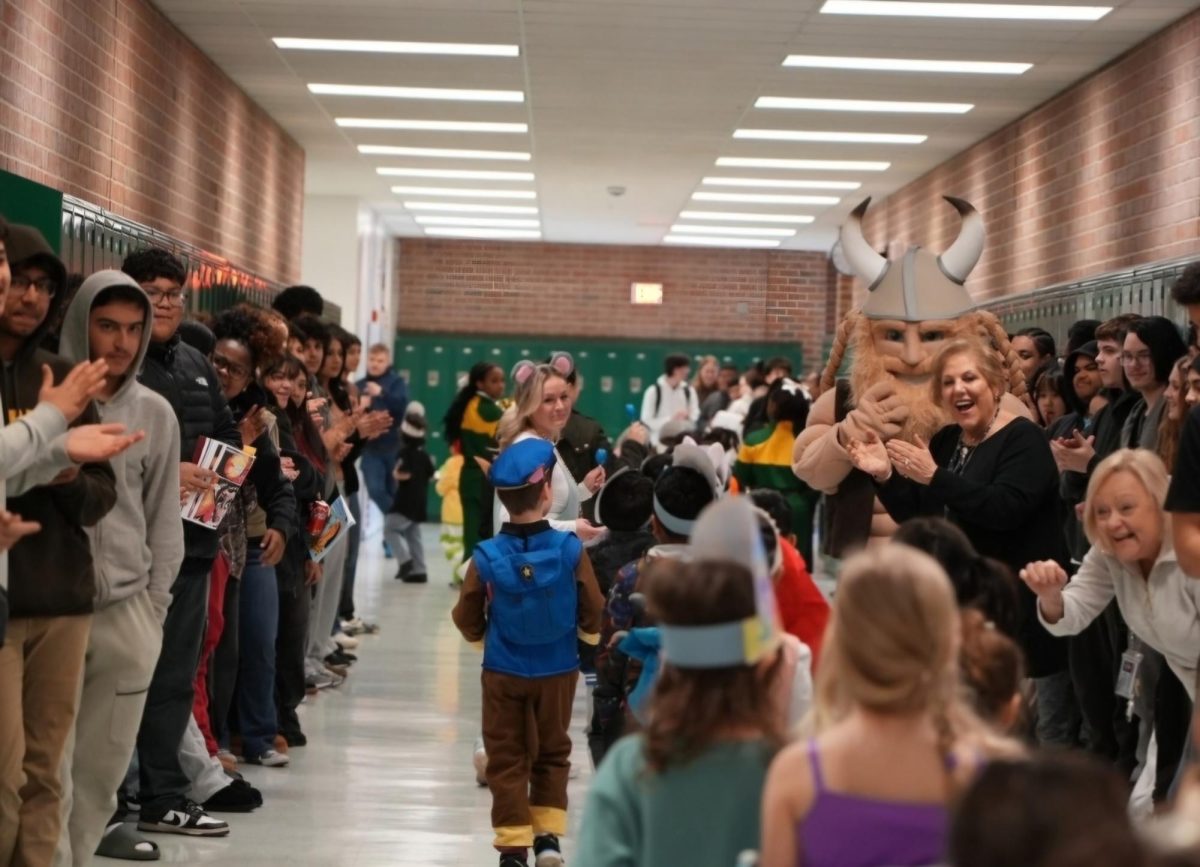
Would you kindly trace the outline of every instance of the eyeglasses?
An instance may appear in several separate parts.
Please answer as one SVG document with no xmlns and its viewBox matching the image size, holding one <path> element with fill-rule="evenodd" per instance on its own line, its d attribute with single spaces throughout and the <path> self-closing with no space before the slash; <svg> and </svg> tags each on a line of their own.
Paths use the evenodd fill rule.
<svg viewBox="0 0 1200 867">
<path fill-rule="evenodd" d="M 49 276 L 33 279 L 23 274 L 13 274 L 9 286 L 9 292 L 19 295 L 25 293 L 32 285 L 40 295 L 51 298 L 55 295 L 57 287 L 54 280 Z"/>
<path fill-rule="evenodd" d="M 231 376 L 238 379 L 246 378 L 250 375 L 250 371 L 245 367 L 235 363 L 222 355 L 214 354 L 212 358 L 212 363 L 215 369 L 226 371 Z"/>
<path fill-rule="evenodd" d="M 182 290 L 170 291 L 164 291 L 154 288 L 145 288 L 145 291 L 152 305 L 158 305 L 160 301 L 165 300 L 168 306 L 177 306 L 182 307 L 186 302 L 188 297 L 188 293 Z"/>
<path fill-rule="evenodd" d="M 1133 353 L 1123 352 L 1121 355 L 1121 362 L 1125 365 L 1139 365 L 1149 363 L 1151 359 L 1151 355 L 1150 351 L 1141 351 Z"/>
</svg>

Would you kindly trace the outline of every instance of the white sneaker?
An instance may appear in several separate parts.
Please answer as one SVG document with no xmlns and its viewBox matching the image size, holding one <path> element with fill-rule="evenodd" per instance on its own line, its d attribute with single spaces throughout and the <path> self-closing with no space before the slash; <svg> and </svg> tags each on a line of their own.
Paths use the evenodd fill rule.
<svg viewBox="0 0 1200 867">
<path fill-rule="evenodd" d="M 357 648 L 360 643 L 359 639 L 344 633 L 336 633 L 333 637 L 334 642 L 343 650 L 353 650 Z"/>
<path fill-rule="evenodd" d="M 256 758 L 247 758 L 245 763 L 259 765 L 266 767 L 285 767 L 289 764 L 290 760 L 288 755 L 277 751 L 273 749 L 269 749 Z"/>
<path fill-rule="evenodd" d="M 488 760 L 487 754 L 482 739 L 477 739 L 473 756 L 473 765 L 475 773 L 476 783 L 481 787 L 487 787 L 486 771 Z"/>
</svg>

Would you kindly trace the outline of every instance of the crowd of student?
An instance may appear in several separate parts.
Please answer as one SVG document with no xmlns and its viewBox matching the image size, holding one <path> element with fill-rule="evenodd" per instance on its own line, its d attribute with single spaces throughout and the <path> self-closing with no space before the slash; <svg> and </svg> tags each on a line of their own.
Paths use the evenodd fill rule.
<svg viewBox="0 0 1200 867">
<path fill-rule="evenodd" d="M 402 439 L 423 435 L 424 415 L 392 370 L 388 346 L 369 347 L 366 378 L 351 380 L 362 354 L 359 338 L 320 319 L 323 298 L 310 287 L 290 287 L 267 309 L 244 302 L 201 321 L 184 319 L 189 277 L 178 259 L 160 248 L 131 253 L 118 270 L 104 270 L 73 281 L 37 229 L 0 222 L 0 357 L 4 362 L 2 443 L 8 500 L 0 522 L 6 572 L 0 653 L 0 865 L 90 864 L 94 853 L 132 860 L 157 860 L 158 848 L 145 832 L 224 837 L 231 829 L 218 814 L 249 812 L 263 805 L 262 795 L 237 772 L 239 762 L 283 769 L 290 750 L 307 744 L 296 709 L 309 696 L 342 680 L 355 660 L 356 634 L 376 629 L 355 615 L 353 600 L 360 525 L 329 517 L 338 499 L 358 523 L 359 458 L 368 495 L 385 514 L 394 509 Z M 229 463 L 214 465 L 204 457 L 214 441 L 228 449 Z M 400 542 L 395 555 L 416 570 L 419 553 Z"/>
<path fill-rule="evenodd" d="M 0 360 L 4 361 L 0 541 L 7 613 L 0 655 L 0 865 L 89 864 L 93 853 L 143 861 L 159 857 L 149 833 L 225 836 L 224 814 L 258 809 L 263 796 L 237 772 L 239 762 L 282 769 L 305 741 L 296 707 L 349 675 L 358 633 L 376 630 L 353 611 L 362 488 L 385 517 L 385 537 L 402 581 L 421 584 L 430 574 L 421 536 L 430 484 L 461 507 L 462 539 L 446 537 L 460 587 L 452 619 L 468 641 L 483 643 L 483 712 L 474 770 L 489 789 L 501 867 L 562 865 L 573 701 L 580 682 L 588 692 L 587 745 L 597 769 L 571 863 L 598 865 L 959 865 L 1190 864 L 1200 822 L 1192 734 L 1200 635 L 1200 516 L 1200 367 L 1195 338 L 1162 317 L 1125 316 L 1073 325 L 1061 359 L 1051 335 L 1031 329 L 1011 337 L 1021 390 L 995 350 L 974 338 L 941 340 L 925 387 L 939 421 L 931 435 L 879 437 L 865 419 L 893 419 L 900 402 L 861 390 L 855 411 L 812 423 L 816 380 L 797 381 L 786 358 L 741 370 L 669 355 L 636 420 L 614 440 L 576 408 L 582 377 L 566 351 L 505 371 L 485 361 L 471 369 L 442 422 L 456 456 L 437 472 L 424 447 L 427 421 L 381 344 L 368 348 L 365 377 L 354 382 L 363 347 L 355 336 L 322 320 L 322 296 L 308 286 L 285 289 L 268 309 L 248 304 L 185 322 L 188 274 L 169 252 L 145 249 L 75 285 L 36 229 L 0 223 Z M 841 561 L 832 606 L 815 583 L 815 525 L 822 495 L 806 482 L 805 444 L 830 436 L 897 531 Z M 250 469 L 232 496 L 200 455 L 212 440 L 236 450 Z M 1172 291 L 1194 322 L 1200 320 L 1200 266 L 1188 269 Z M 181 503 L 208 497 L 225 511 L 214 529 L 181 518 Z M 356 524 L 324 549 L 321 523 L 340 499 Z M 1140 792 L 1162 817 L 1133 819 Z"/>
<path fill-rule="evenodd" d="M 447 421 L 479 436 L 471 452 L 485 458 L 471 491 L 479 515 L 494 501 L 494 523 L 473 536 L 454 620 L 468 640 L 484 642 L 483 735 L 476 771 L 493 792 L 493 823 L 502 867 L 563 864 L 570 707 L 580 666 L 589 692 L 588 746 L 597 769 L 571 863 L 588 865 L 986 865 L 1193 864 L 1197 797 L 1191 739 L 1200 633 L 1200 440 L 1200 365 L 1195 337 L 1164 317 L 1123 315 L 1107 322 L 1077 322 L 1061 359 L 1048 333 L 1030 330 L 1009 337 L 1029 394 L 1023 401 L 995 348 L 973 338 L 945 339 L 931 361 L 928 398 L 941 419 L 933 437 L 882 438 L 848 420 L 843 451 L 899 530 L 842 562 L 831 610 L 810 576 L 816 492 L 798 479 L 811 390 L 771 361 L 767 388 L 737 409 L 744 377 L 707 359 L 709 396 L 686 356 L 671 356 L 643 399 L 641 421 L 610 443 L 570 432 L 576 373 L 567 353 L 514 368 L 512 403 L 500 405 L 503 371 L 478 368 Z M 1175 301 L 1200 320 L 1199 265 L 1174 286 Z"/>
</svg>

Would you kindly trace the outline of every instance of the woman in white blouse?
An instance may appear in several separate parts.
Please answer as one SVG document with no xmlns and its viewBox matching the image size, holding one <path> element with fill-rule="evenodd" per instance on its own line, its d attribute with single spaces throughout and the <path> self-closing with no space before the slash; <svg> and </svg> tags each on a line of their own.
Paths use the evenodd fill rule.
<svg viewBox="0 0 1200 867">
<path fill-rule="evenodd" d="M 1055 561 L 1033 562 L 1021 571 L 1020 576 L 1038 597 L 1038 616 L 1049 632 L 1058 636 L 1078 634 L 1115 598 L 1130 631 L 1162 655 L 1194 703 L 1196 696 L 1197 657 L 1200 647 L 1200 580 L 1186 576 L 1175 557 L 1170 528 L 1170 515 L 1162 510 L 1168 486 L 1167 470 L 1156 453 L 1143 449 L 1121 449 L 1099 464 L 1089 483 L 1083 518 L 1085 532 L 1092 546 L 1071 580 Z"/>
<path fill-rule="evenodd" d="M 511 377 L 515 384 L 514 403 L 505 412 L 499 423 L 497 434 L 501 452 L 513 443 L 532 437 L 539 437 L 556 444 L 571 413 L 572 401 L 565 377 L 574 363 L 566 353 L 557 353 L 548 365 L 522 361 L 514 366 Z M 605 531 L 580 517 L 581 503 L 591 497 L 603 485 L 605 478 L 603 467 L 594 468 L 578 485 L 556 450 L 556 464 L 551 477 L 552 501 L 548 517 L 550 525 L 556 529 L 574 533 L 586 544 Z M 496 533 L 509 516 L 496 497 L 494 507 L 494 526 Z"/>
</svg>

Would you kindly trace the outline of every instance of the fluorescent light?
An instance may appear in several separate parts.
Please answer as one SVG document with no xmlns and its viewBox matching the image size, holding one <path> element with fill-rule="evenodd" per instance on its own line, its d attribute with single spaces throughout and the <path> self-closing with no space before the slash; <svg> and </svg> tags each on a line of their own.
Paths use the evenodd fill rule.
<svg viewBox="0 0 1200 867">
<path fill-rule="evenodd" d="M 692 198 L 698 201 L 725 202 L 735 202 L 771 204 L 836 205 L 841 198 L 828 196 L 784 195 L 710 192 L 700 191 L 693 193 Z"/>
<path fill-rule="evenodd" d="M 531 161 L 531 154 L 527 152 L 455 149 L 374 145 L 358 145 L 358 151 L 363 154 L 374 155 L 488 160 Z"/>
<path fill-rule="evenodd" d="M 823 99 L 764 96 L 756 100 L 755 107 L 761 109 L 773 109 L 891 113 L 913 113 L 962 114 L 968 112 L 973 108 L 973 104 L 953 103 L 914 102 L 876 100 Z"/>
<path fill-rule="evenodd" d="M 783 62 L 783 66 L 790 67 L 876 71 L 919 72 L 985 74 L 1020 75 L 1032 68 L 1033 64 L 1011 62 L 964 61 L 824 56 L 802 55 L 789 55 Z"/>
<path fill-rule="evenodd" d="M 702 179 L 702 184 L 712 186 L 739 187 L 772 187 L 782 189 L 817 189 L 840 190 L 856 190 L 862 186 L 860 182 L 845 181 L 796 180 L 786 179 L 728 177 L 706 177 Z"/>
<path fill-rule="evenodd" d="M 474 180 L 517 181 L 525 182 L 534 181 L 535 175 L 531 172 L 519 172 L 476 170 L 431 169 L 399 167 L 381 167 L 376 169 L 378 175 L 393 177 L 405 177 L 447 179 Z"/>
<path fill-rule="evenodd" d="M 732 227 L 728 226 L 697 226 L 676 224 L 671 227 L 671 234 L 692 234 L 738 236 L 785 237 L 790 237 L 796 234 L 796 229 L 771 228 Z"/>
<path fill-rule="evenodd" d="M 926 135 L 852 132 L 834 132 L 764 129 L 736 129 L 733 138 L 741 139 L 816 142 L 861 143 L 912 144 L 919 144 L 927 140 Z"/>
<path fill-rule="evenodd" d="M 756 222 L 782 224 L 808 224 L 814 222 L 815 217 L 806 215 L 794 215 L 762 214 L 739 212 L 726 212 L 685 210 L 680 213 L 680 219 L 691 220 L 705 220 L 743 222 Z"/>
<path fill-rule="evenodd" d="M 854 171 L 886 171 L 890 166 L 889 162 L 866 161 L 754 158 L 729 157 L 719 157 L 715 163 L 718 167 L 768 168 L 805 170 Z"/>
<path fill-rule="evenodd" d="M 664 243 L 697 246 L 764 248 L 779 247 L 780 241 L 729 237 L 707 236 L 673 235 L 669 234 L 664 239 Z"/>
<path fill-rule="evenodd" d="M 826 14 L 965 18 L 984 19 L 1053 20 L 1095 21 L 1108 14 L 1113 7 L 1106 7 L 976 3 L 909 2 L 896 2 L 876 0 L 827 0 L 819 12 Z"/>
<path fill-rule="evenodd" d="M 505 228 L 540 228 L 540 221 L 536 219 L 514 218 L 483 218 L 416 215 L 413 219 L 421 225 Z"/>
<path fill-rule="evenodd" d="M 531 206 L 487 205 L 427 202 L 421 201 L 404 201 L 403 206 L 410 211 L 428 211 L 452 213 L 506 214 L 513 215 L 536 215 L 538 211 L 537 207 Z"/>
<path fill-rule="evenodd" d="M 499 199 L 520 199 L 531 200 L 536 198 L 536 192 L 532 191 L 432 187 L 394 186 L 390 190 L 395 194 L 440 197 Z"/>
<path fill-rule="evenodd" d="M 436 237 L 457 237 L 481 239 L 523 239 L 534 240 L 542 238 L 540 230 L 516 229 L 460 228 L 424 228 L 426 235 Z"/>
<path fill-rule="evenodd" d="M 339 127 L 344 128 L 460 132 L 482 133 L 522 134 L 528 132 L 528 124 L 522 123 L 475 122 L 373 118 L 337 118 L 335 122 Z"/>
<path fill-rule="evenodd" d="M 472 56 L 519 57 L 519 46 L 502 44 L 441 43 L 311 38 L 275 37 L 273 41 L 279 49 L 409 54 L 466 55 Z"/>
<path fill-rule="evenodd" d="M 482 90 L 460 89 L 331 84 L 323 83 L 312 83 L 307 85 L 310 92 L 321 95 L 375 97 L 405 99 L 446 100 L 521 103 L 525 101 L 523 91 L 501 90 Z"/>
</svg>

